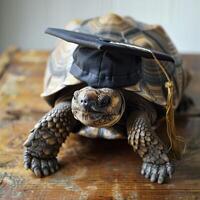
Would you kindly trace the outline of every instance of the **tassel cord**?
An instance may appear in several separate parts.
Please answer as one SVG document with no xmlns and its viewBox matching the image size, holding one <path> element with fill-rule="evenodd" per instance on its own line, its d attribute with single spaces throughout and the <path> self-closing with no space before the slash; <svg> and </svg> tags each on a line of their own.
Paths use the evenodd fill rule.
<svg viewBox="0 0 200 200">
<path fill-rule="evenodd" d="M 179 136 L 177 136 L 176 131 L 174 119 L 174 105 L 173 101 L 174 95 L 174 85 L 167 72 L 163 65 L 162 65 L 156 57 L 154 53 L 150 50 L 149 50 L 152 55 L 152 56 L 162 71 L 165 76 L 167 80 L 166 84 L 165 82 L 165 86 L 167 89 L 167 93 L 166 112 L 166 118 L 167 132 L 170 143 L 169 152 L 172 148 L 174 154 L 177 159 L 180 159 L 181 153 L 181 147 L 180 143 L 183 143 L 184 145 L 184 151 L 185 149 L 185 143 L 183 138 Z"/>
</svg>

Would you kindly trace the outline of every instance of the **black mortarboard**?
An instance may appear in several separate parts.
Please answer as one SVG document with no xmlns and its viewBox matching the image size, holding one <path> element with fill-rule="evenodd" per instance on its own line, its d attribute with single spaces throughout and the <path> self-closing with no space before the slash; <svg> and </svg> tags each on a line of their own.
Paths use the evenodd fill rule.
<svg viewBox="0 0 200 200">
<path fill-rule="evenodd" d="M 162 60 L 174 62 L 173 58 L 169 55 L 159 52 L 151 50 L 141 47 L 120 42 L 112 41 L 103 38 L 95 35 L 92 35 L 79 32 L 70 31 L 62 29 L 48 28 L 45 32 L 49 34 L 60 38 L 66 41 L 74 43 L 79 45 L 74 52 L 73 55 L 74 60 L 71 67 L 70 71 L 74 76 L 80 80 L 85 82 L 89 85 L 95 87 L 108 87 L 112 88 L 128 86 L 136 84 L 141 78 L 142 72 L 141 66 L 142 64 L 141 57 L 148 58 L 153 58 L 153 53 L 157 59 Z"/>
</svg>

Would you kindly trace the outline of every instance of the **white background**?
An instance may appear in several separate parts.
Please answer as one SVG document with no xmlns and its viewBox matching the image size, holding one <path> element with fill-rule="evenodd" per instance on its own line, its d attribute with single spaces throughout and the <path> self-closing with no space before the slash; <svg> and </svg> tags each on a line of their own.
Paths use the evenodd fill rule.
<svg viewBox="0 0 200 200">
<path fill-rule="evenodd" d="M 55 39 L 43 33 L 46 27 L 62 27 L 70 20 L 78 18 L 84 19 L 105 14 L 109 12 L 115 12 L 124 15 L 128 15 L 133 17 L 138 20 L 149 23 L 156 24 L 161 24 L 166 30 L 180 51 L 186 53 L 200 53 L 200 0 L 0 0 L 0 50 L 2 50 L 12 43 L 23 49 L 49 49 L 53 47 L 55 43 Z"/>
</svg>

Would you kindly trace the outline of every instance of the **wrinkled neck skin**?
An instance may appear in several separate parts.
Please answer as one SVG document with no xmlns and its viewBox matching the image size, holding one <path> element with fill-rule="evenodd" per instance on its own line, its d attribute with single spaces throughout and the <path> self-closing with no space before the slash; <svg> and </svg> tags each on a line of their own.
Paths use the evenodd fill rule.
<svg viewBox="0 0 200 200">
<path fill-rule="evenodd" d="M 89 86 L 85 87 L 80 90 L 75 91 L 72 99 L 72 103 L 71 105 L 73 114 L 75 119 L 76 119 L 86 126 L 97 127 L 110 127 L 117 123 L 121 118 L 124 112 L 125 108 L 125 101 L 123 93 L 121 91 L 117 89 L 103 88 L 96 88 L 88 87 Z"/>
</svg>

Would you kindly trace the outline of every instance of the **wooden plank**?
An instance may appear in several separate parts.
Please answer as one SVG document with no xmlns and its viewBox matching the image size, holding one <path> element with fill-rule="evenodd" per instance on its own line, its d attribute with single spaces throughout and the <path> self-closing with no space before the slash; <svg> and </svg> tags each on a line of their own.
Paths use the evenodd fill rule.
<svg viewBox="0 0 200 200">
<path fill-rule="evenodd" d="M 177 122 L 178 132 L 186 138 L 188 148 L 182 160 L 177 163 L 177 170 L 172 180 L 167 184 L 160 185 L 151 183 L 139 174 L 141 161 L 125 140 L 119 141 L 93 140 L 77 136 L 71 135 L 62 148 L 59 157 L 62 166 L 61 170 L 52 176 L 40 179 L 34 177 L 30 171 L 24 170 L 22 158 L 23 150 L 22 145 L 28 135 L 28 131 L 32 128 L 35 123 L 45 112 L 49 110 L 49 107 L 39 96 L 42 90 L 42 82 L 45 65 L 48 56 L 48 52 L 19 52 L 15 53 L 9 68 L 0 81 L 0 108 L 1 112 L 0 119 L 0 199 L 64 199 L 68 200 L 73 199 L 114 199 L 118 200 L 125 199 L 200 199 L 200 175 L 199 171 L 200 167 L 200 137 L 199 133 L 200 127 L 200 117 L 178 117 Z M 200 56 L 189 55 L 184 57 L 187 65 L 195 71 L 193 80 L 187 91 L 194 97 L 196 104 L 196 108 L 200 105 L 198 84 L 200 79 L 200 70 L 198 66 L 200 63 Z M 164 133 L 164 128 L 162 125 L 157 132 Z"/>
</svg>

